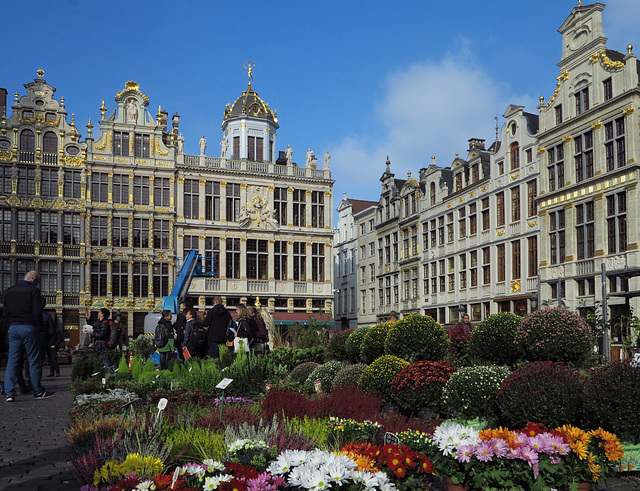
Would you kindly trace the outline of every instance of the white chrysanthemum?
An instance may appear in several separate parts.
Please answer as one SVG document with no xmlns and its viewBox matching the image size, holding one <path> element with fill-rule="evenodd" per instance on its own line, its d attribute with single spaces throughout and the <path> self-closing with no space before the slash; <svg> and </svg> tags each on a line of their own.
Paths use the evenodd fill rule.
<svg viewBox="0 0 640 491">
<path fill-rule="evenodd" d="M 326 473 L 319 470 L 314 471 L 310 472 L 305 476 L 306 478 L 307 489 L 314 491 L 319 491 L 329 489 L 331 486 L 331 482 L 329 477 Z"/>
<path fill-rule="evenodd" d="M 351 473 L 349 469 L 340 462 L 336 460 L 322 467 L 324 471 L 328 476 L 330 481 L 339 485 L 340 486 L 344 483 L 350 479 Z"/>
<path fill-rule="evenodd" d="M 289 456 L 284 453 L 278 456 L 275 460 L 271 462 L 267 469 L 271 474 L 276 475 L 281 475 L 286 473 L 291 470 L 291 464 Z"/>
<path fill-rule="evenodd" d="M 233 475 L 226 474 L 224 475 L 209 477 L 205 477 L 203 489 L 206 490 L 216 490 L 222 482 L 229 482 L 233 479 Z"/>
<path fill-rule="evenodd" d="M 147 480 L 138 484 L 135 489 L 137 491 L 143 491 L 152 490 L 151 486 L 155 483 L 151 480 Z"/>
<path fill-rule="evenodd" d="M 181 473 L 181 475 L 183 470 L 185 474 L 191 475 L 196 475 L 198 476 L 205 473 L 206 471 L 206 467 L 198 464 L 187 464 L 182 467 Z"/>
<path fill-rule="evenodd" d="M 207 470 L 210 472 L 219 471 L 224 471 L 225 467 L 223 463 L 216 461 L 212 459 L 206 459 L 203 461 L 203 465 L 207 466 Z"/>
<path fill-rule="evenodd" d="M 359 466 L 352 459 L 345 455 L 334 455 L 335 459 L 335 461 L 344 467 L 351 470 L 355 469 Z"/>
</svg>

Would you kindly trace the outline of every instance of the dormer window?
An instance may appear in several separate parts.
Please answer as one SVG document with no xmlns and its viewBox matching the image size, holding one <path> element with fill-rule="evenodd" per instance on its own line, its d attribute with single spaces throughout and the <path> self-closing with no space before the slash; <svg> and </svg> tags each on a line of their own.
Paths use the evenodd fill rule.
<svg viewBox="0 0 640 491">
<path fill-rule="evenodd" d="M 22 114 L 23 119 L 32 119 L 34 115 L 33 111 L 31 110 L 24 110 L 23 109 Z"/>
<path fill-rule="evenodd" d="M 479 180 L 479 163 L 478 165 L 477 163 L 472 166 L 472 182 L 478 182 Z"/>
<path fill-rule="evenodd" d="M 252 161 L 259 162 L 263 161 L 264 145 L 264 140 L 262 137 L 258 137 L 248 136 L 248 160 Z"/>
<path fill-rule="evenodd" d="M 555 111 L 556 125 L 557 125 L 561 124 L 563 120 L 563 115 L 562 106 L 563 105 L 559 104 L 555 107 Z"/>
<path fill-rule="evenodd" d="M 611 77 L 610 77 L 603 81 L 604 102 L 605 101 L 607 101 L 611 99 L 613 95 L 612 92 L 612 81 Z"/>
<path fill-rule="evenodd" d="M 458 191 L 462 189 L 462 173 L 458 173 L 455 177 L 455 191 Z"/>
<path fill-rule="evenodd" d="M 576 106 L 576 115 L 578 115 L 588 110 L 589 110 L 589 91 L 588 86 L 575 94 Z"/>
<path fill-rule="evenodd" d="M 54 122 L 56 121 L 56 114 L 51 112 L 47 112 L 45 115 L 45 121 L 49 121 Z"/>
<path fill-rule="evenodd" d="M 516 142 L 511 145 L 510 150 L 510 166 L 511 170 L 515 170 L 515 169 L 519 168 L 519 146 L 517 142 Z"/>
</svg>

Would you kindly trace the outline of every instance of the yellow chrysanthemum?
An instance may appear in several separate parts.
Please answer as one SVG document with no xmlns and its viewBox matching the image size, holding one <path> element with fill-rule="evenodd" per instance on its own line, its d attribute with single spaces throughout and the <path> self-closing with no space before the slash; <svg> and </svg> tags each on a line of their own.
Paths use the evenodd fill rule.
<svg viewBox="0 0 640 491">
<path fill-rule="evenodd" d="M 592 474 L 592 478 L 593 482 L 597 482 L 599 480 L 601 471 L 601 466 L 595 462 L 595 458 L 593 454 L 589 452 L 588 461 L 588 465 L 589 469 Z"/>
<path fill-rule="evenodd" d="M 580 440 L 576 440 L 569 443 L 572 451 L 578 456 L 581 461 L 587 458 L 588 451 L 587 448 L 587 444 Z"/>
<path fill-rule="evenodd" d="M 358 467 L 357 470 L 360 471 L 366 471 L 374 473 L 379 471 L 379 469 L 375 467 L 375 461 L 372 459 L 366 456 L 352 452 L 343 452 L 337 452 L 336 455 L 344 455 L 348 457 L 356 463 Z"/>
</svg>

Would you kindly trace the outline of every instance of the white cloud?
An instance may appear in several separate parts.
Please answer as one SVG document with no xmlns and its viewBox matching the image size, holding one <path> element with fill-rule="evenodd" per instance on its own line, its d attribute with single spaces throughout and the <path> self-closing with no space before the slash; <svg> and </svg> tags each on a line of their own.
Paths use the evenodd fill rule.
<svg viewBox="0 0 640 491">
<path fill-rule="evenodd" d="M 405 179 L 409 170 L 415 178 L 420 168 L 429 166 L 433 154 L 439 166 L 448 166 L 458 151 L 462 157 L 466 154 L 468 138 L 486 138 L 488 145 L 495 136 L 495 115 L 501 116 L 510 103 L 525 105 L 527 111 L 535 111 L 533 98 L 514 95 L 509 86 L 493 79 L 486 69 L 475 64 L 465 48 L 464 52 L 455 56 L 449 55 L 440 61 L 429 60 L 388 75 L 384 89 L 384 95 L 376 105 L 376 121 L 383 127 L 382 138 L 375 140 L 366 135 L 350 135 L 335 146 L 332 158 L 336 203 L 344 190 L 348 197 L 376 201 L 379 197 L 381 188 L 378 180 L 384 171 L 386 156 L 390 156 L 391 168 L 398 178 Z"/>
</svg>

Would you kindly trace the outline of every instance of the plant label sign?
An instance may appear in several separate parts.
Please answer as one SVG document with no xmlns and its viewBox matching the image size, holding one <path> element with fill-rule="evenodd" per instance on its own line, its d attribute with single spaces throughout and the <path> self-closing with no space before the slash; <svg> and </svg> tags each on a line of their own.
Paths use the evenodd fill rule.
<svg viewBox="0 0 640 491">
<path fill-rule="evenodd" d="M 399 439 L 395 434 L 388 432 L 386 432 L 384 436 L 384 444 L 391 444 L 395 445 L 399 444 Z"/>
<path fill-rule="evenodd" d="M 314 383 L 315 388 L 316 392 L 316 393 L 321 394 L 322 392 L 321 386 L 321 382 L 320 380 L 316 380 Z"/>
<path fill-rule="evenodd" d="M 220 381 L 220 383 L 215 387 L 218 389 L 224 390 L 233 380 L 234 379 L 225 378 Z"/>
</svg>

